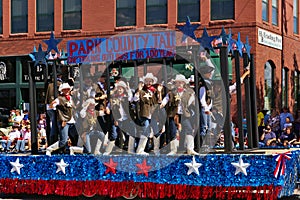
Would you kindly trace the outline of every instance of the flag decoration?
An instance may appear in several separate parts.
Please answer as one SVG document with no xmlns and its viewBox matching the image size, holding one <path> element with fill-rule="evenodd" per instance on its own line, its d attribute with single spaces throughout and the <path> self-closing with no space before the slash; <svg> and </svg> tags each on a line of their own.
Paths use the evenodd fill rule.
<svg viewBox="0 0 300 200">
<path fill-rule="evenodd" d="M 241 173 L 236 175 L 232 163 L 236 163 L 236 154 L 210 154 L 203 156 L 191 156 L 187 155 L 175 156 L 162 155 L 158 156 L 124 155 L 95 156 L 91 155 L 54 155 L 50 157 L 45 155 L 37 156 L 0 156 L 0 186 L 0 193 L 5 194 L 32 194 L 74 196 L 84 195 L 88 196 L 99 195 L 114 198 L 135 195 L 145 198 L 151 198 L 155 199 L 169 197 L 180 199 L 203 199 L 212 198 L 221 199 L 244 198 L 252 199 L 257 198 L 275 199 L 279 197 L 292 195 L 294 190 L 298 172 L 296 166 L 300 166 L 299 150 L 277 155 L 279 160 L 277 162 L 271 154 L 249 154 L 243 157 L 243 164 L 249 164 L 246 176 Z M 280 160 L 282 165 L 285 159 L 290 158 L 289 162 L 285 162 L 285 169 L 277 179 L 273 174 Z M 16 170 L 11 170 L 14 165 Z M 260 191 L 259 194 L 252 191 Z"/>
<path fill-rule="evenodd" d="M 286 161 L 291 159 L 291 152 L 288 152 L 284 153 L 277 154 L 273 155 L 276 156 L 275 159 L 277 163 L 276 167 L 274 171 L 274 175 L 277 179 L 279 175 L 281 176 L 285 175 L 286 165 Z"/>
</svg>

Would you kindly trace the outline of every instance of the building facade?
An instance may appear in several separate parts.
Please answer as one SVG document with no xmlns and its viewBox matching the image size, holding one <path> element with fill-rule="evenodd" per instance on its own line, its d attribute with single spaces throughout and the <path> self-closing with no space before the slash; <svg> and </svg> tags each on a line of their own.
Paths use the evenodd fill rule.
<svg viewBox="0 0 300 200">
<path fill-rule="evenodd" d="M 66 50 L 67 41 L 99 37 L 108 37 L 131 29 L 153 27 L 167 28 L 173 30 L 178 30 L 176 26 L 185 24 L 186 16 L 189 16 L 192 24 L 200 24 L 199 28 L 195 31 L 196 37 L 201 37 L 204 26 L 207 30 L 209 35 L 219 35 L 223 27 L 228 33 L 230 29 L 235 40 L 240 32 L 242 42 L 246 41 L 246 37 L 248 37 L 254 59 L 254 64 L 256 68 L 256 82 L 258 106 L 262 108 L 280 108 L 286 106 L 293 110 L 300 108 L 299 93 L 299 75 L 298 63 L 300 51 L 299 16 L 299 0 L 251 0 L 245 1 L 229 0 L 93 0 L 0 0 L 0 66 L 6 69 L 5 75 L 0 75 L 0 96 L 1 100 L 0 107 L 14 107 L 28 101 L 28 66 L 29 54 L 41 43 L 44 51 L 47 47 L 43 40 L 49 39 L 52 30 L 55 34 L 55 37 L 63 39 L 57 47 Z M 38 99 L 42 102 L 44 91 L 44 81 L 37 81 Z"/>
</svg>

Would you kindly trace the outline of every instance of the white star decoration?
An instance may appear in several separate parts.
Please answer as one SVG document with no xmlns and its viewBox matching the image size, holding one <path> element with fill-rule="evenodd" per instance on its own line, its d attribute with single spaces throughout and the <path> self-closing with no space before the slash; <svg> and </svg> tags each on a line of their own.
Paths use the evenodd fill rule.
<svg viewBox="0 0 300 200">
<path fill-rule="evenodd" d="M 177 94 L 176 93 L 175 100 L 176 101 L 180 101 L 181 99 L 179 95 Z"/>
<path fill-rule="evenodd" d="M 56 171 L 56 173 L 60 172 L 61 170 L 65 175 L 65 168 L 70 164 L 65 163 L 63 159 L 61 159 L 60 162 L 56 162 L 57 167 L 58 167 Z"/>
<path fill-rule="evenodd" d="M 244 163 L 242 159 L 242 154 L 239 159 L 239 162 L 237 163 L 230 163 L 236 168 L 235 175 L 236 175 L 241 172 L 245 175 L 247 176 L 246 168 L 250 166 L 250 164 L 248 163 Z"/>
<path fill-rule="evenodd" d="M 144 93 L 146 94 L 142 97 L 147 98 L 148 101 L 150 99 L 148 98 L 152 98 L 152 95 L 148 93 Z"/>
<path fill-rule="evenodd" d="M 19 175 L 20 174 L 20 170 L 24 165 L 19 163 L 19 158 L 16 158 L 18 159 L 14 162 L 10 162 L 10 163 L 12 166 L 11 173 L 12 173 L 16 171 Z"/>
<path fill-rule="evenodd" d="M 187 173 L 187 175 L 189 175 L 194 172 L 195 173 L 198 175 L 199 175 L 199 170 L 197 169 L 203 165 L 201 163 L 197 163 L 194 156 L 193 155 L 193 159 L 191 163 L 184 163 L 189 169 Z"/>
</svg>

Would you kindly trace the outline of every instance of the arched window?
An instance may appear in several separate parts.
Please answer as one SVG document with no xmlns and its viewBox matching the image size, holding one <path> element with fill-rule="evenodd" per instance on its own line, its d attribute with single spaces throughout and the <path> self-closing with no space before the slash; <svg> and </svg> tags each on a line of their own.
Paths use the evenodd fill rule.
<svg viewBox="0 0 300 200">
<path fill-rule="evenodd" d="M 270 62 L 266 62 L 264 68 L 264 85 L 265 83 L 264 92 L 264 107 L 269 110 L 275 106 L 274 95 L 274 66 L 273 68 Z"/>
<path fill-rule="evenodd" d="M 282 84 L 281 82 L 282 86 L 282 107 L 288 106 L 288 80 L 289 80 L 288 73 L 289 69 L 285 67 L 285 68 L 282 69 Z"/>
</svg>

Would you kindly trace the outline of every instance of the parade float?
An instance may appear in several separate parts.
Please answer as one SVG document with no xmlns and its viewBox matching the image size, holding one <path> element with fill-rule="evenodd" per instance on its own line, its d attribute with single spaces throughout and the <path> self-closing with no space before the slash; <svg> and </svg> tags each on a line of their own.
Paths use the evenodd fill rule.
<svg viewBox="0 0 300 200">
<path fill-rule="evenodd" d="M 165 154 L 148 156 L 124 154 L 98 155 L 81 155 L 53 154 L 52 156 L 38 155 L 36 133 L 32 127 L 32 155 L 0 155 L 0 170 L 0 193 L 5 195 L 16 194 L 58 195 L 71 197 L 82 196 L 92 197 L 94 196 L 115 198 L 119 197 L 130 198 L 148 198 L 157 199 L 164 198 L 187 199 L 276 199 L 280 197 L 293 195 L 296 187 L 300 165 L 299 149 L 258 149 L 258 142 L 256 118 L 255 70 L 248 40 L 243 44 L 238 33 L 238 40 L 232 39 L 231 33 L 227 34 L 223 28 L 219 36 L 209 36 L 204 28 L 202 37 L 196 38 L 194 32 L 200 25 L 192 25 L 187 17 L 186 25 L 178 27 L 182 34 L 182 43 L 189 39 L 193 42 L 198 42 L 204 51 L 218 49 L 221 75 L 224 85 L 228 85 L 228 52 L 235 58 L 236 76 L 240 76 L 240 57 L 242 57 L 245 67 L 250 65 L 250 76 L 245 83 L 247 111 L 248 139 L 247 148 L 244 144 L 244 134 L 239 131 L 239 150 L 233 151 L 231 140 L 230 113 L 229 105 L 230 101 L 227 86 L 223 95 L 225 97 L 224 122 L 225 148 L 203 153 L 199 147 L 200 154 L 194 156 L 182 154 L 171 156 Z M 191 46 L 185 44 L 178 48 L 173 40 L 177 35 L 171 31 L 147 33 L 143 32 L 134 35 L 118 36 L 107 39 L 102 38 L 73 41 L 68 41 L 68 57 L 64 59 L 71 64 L 75 64 L 87 62 L 105 62 L 106 68 L 117 59 L 124 61 L 157 58 L 173 58 L 183 50 L 192 58 L 194 69 L 198 69 L 197 55 L 199 55 L 199 47 Z M 34 60 L 28 64 L 30 69 L 31 99 L 30 106 L 31 118 L 35 119 L 36 107 L 34 99 L 34 71 L 36 66 L 42 64 L 48 65 L 45 56 L 52 50 L 56 51 L 59 41 L 51 33 L 51 39 L 47 40 L 48 48 L 47 52 L 42 51 L 41 45 L 38 51 L 31 54 Z M 242 110 L 241 89 L 239 79 L 237 79 L 237 96 L 238 118 L 242 120 Z M 116 51 L 117 46 L 112 45 L 117 41 L 119 45 L 124 41 L 131 42 L 131 48 Z M 92 44 L 106 43 L 105 47 L 93 47 Z M 217 40 L 221 41 L 213 47 L 211 43 Z M 200 79 L 195 72 L 195 83 Z M 33 119 L 31 126 L 37 127 Z M 56 69 L 54 66 L 53 72 L 55 78 Z M 198 88 L 195 84 L 196 95 Z"/>
</svg>

